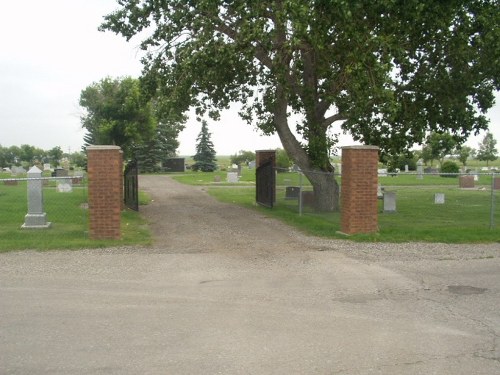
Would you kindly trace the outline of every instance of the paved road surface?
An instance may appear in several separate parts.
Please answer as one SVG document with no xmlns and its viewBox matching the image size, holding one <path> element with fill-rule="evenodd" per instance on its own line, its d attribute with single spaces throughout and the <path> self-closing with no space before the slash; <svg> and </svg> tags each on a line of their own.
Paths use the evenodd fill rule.
<svg viewBox="0 0 500 375">
<path fill-rule="evenodd" d="M 165 176 L 141 176 L 140 184 L 152 194 L 155 202 L 142 210 L 151 222 L 156 238 L 154 247 L 42 252 L 26 251 L 0 254 L 0 374 L 461 374 L 500 374 L 500 245 L 378 244 L 355 244 L 344 241 L 330 241 L 307 237 L 260 214 L 216 202 L 201 189 L 179 185 Z"/>
</svg>

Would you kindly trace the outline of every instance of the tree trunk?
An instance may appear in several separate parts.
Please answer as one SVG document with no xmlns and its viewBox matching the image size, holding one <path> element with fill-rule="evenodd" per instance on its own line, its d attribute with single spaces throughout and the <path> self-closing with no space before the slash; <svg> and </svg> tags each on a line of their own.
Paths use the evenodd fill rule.
<svg viewBox="0 0 500 375">
<path fill-rule="evenodd" d="M 304 173 L 313 186 L 314 196 L 314 203 L 316 211 L 322 212 L 339 211 L 340 207 L 339 200 L 339 186 L 334 177 L 333 173 L 316 171 L 304 171 Z"/>
<path fill-rule="evenodd" d="M 324 165 L 324 170 L 313 166 L 314 164 L 311 158 L 294 136 L 288 125 L 286 97 L 282 86 L 278 84 L 277 87 L 276 103 L 274 117 L 274 123 L 282 144 L 289 157 L 297 164 L 309 180 L 313 187 L 315 204 L 316 209 L 323 212 L 339 210 L 339 187 L 333 175 L 334 169 L 328 161 Z"/>
</svg>

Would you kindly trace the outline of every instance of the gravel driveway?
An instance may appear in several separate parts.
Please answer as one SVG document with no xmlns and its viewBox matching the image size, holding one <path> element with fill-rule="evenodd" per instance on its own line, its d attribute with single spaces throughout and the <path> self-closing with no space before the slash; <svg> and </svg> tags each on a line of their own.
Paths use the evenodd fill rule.
<svg viewBox="0 0 500 375">
<path fill-rule="evenodd" d="M 40 252 L 26 251 L 0 254 L 0 374 L 500 374 L 500 244 L 477 245 L 409 244 L 361 244 L 308 237 L 262 214 L 217 202 L 200 188 L 181 185 L 166 176 L 140 176 L 140 186 L 152 195 L 154 202 L 141 210 L 151 224 L 156 239 L 153 247 Z"/>
</svg>

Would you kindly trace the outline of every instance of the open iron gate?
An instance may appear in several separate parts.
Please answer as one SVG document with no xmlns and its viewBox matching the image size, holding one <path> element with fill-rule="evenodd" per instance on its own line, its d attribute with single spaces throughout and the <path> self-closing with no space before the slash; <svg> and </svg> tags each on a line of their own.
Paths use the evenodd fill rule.
<svg viewBox="0 0 500 375">
<path fill-rule="evenodd" d="M 127 164 L 124 173 L 124 200 L 125 206 L 133 210 L 137 211 L 139 210 L 138 187 L 138 167 L 136 161 L 132 161 Z"/>
<path fill-rule="evenodd" d="M 256 170 L 256 202 L 261 205 L 267 207 L 272 208 L 275 200 L 275 172 L 273 166 L 273 161 L 274 160 L 270 159 L 259 166 Z"/>
</svg>

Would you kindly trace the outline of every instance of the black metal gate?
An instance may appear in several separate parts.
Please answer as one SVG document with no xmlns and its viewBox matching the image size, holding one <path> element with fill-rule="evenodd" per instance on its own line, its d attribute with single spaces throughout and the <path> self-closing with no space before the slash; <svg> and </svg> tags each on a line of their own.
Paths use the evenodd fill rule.
<svg viewBox="0 0 500 375">
<path fill-rule="evenodd" d="M 124 173 L 124 200 L 125 206 L 133 210 L 137 211 L 139 210 L 138 187 L 138 167 L 136 161 L 132 161 L 127 164 Z"/>
<path fill-rule="evenodd" d="M 270 159 L 259 166 L 256 170 L 256 201 L 257 203 L 266 207 L 272 208 L 275 200 L 275 172 L 273 166 L 273 161 L 274 160 Z"/>
</svg>

